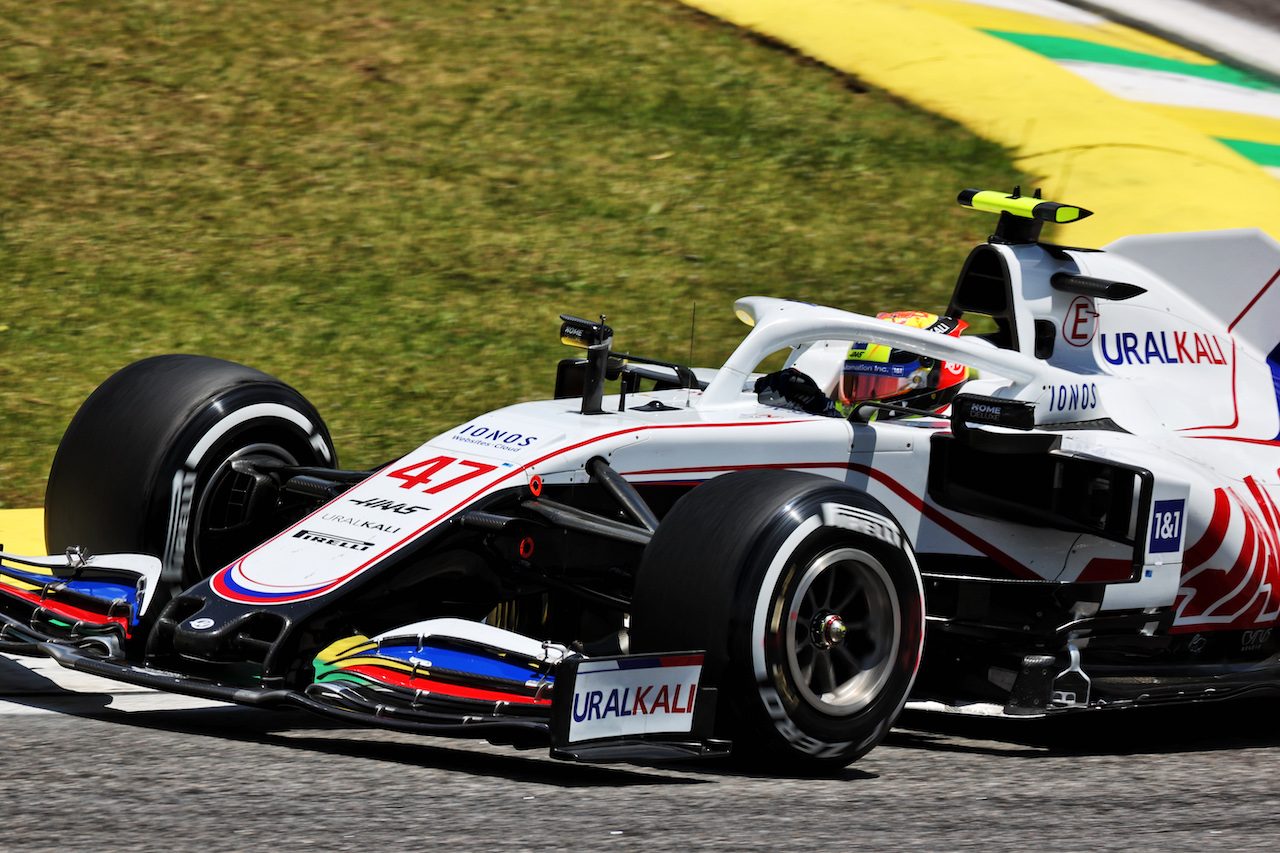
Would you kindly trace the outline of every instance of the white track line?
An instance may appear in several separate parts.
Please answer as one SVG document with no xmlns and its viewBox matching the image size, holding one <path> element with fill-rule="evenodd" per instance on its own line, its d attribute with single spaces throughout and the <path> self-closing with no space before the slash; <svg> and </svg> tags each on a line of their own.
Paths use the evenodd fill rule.
<svg viewBox="0 0 1280 853">
<path fill-rule="evenodd" d="M 970 3 L 1017 12 L 1035 15 L 1045 18 L 1089 26 L 1093 26 L 1106 22 L 1106 18 L 1088 11 L 1053 0 L 963 0 Z"/>
<path fill-rule="evenodd" d="M 1179 74 L 1113 65 L 1075 61 L 1061 61 L 1059 64 L 1114 95 L 1131 101 L 1232 112 L 1280 119 L 1280 94 Z"/>
<path fill-rule="evenodd" d="M 1261 69 L 1280 75 L 1280 34 L 1255 23 L 1189 0 L 1090 0 L 1086 5 L 1109 10 L 1146 22 L 1166 32 L 1226 55 L 1235 56 Z"/>
</svg>

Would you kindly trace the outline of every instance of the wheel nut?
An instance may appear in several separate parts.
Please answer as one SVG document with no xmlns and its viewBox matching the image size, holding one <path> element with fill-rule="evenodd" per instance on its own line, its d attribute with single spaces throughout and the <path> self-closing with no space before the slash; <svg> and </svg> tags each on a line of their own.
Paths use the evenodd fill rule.
<svg viewBox="0 0 1280 853">
<path fill-rule="evenodd" d="M 812 636 L 813 642 L 816 647 L 824 649 L 829 649 L 843 641 L 847 634 L 847 628 L 840 616 L 833 614 L 821 614 L 814 621 Z"/>
</svg>

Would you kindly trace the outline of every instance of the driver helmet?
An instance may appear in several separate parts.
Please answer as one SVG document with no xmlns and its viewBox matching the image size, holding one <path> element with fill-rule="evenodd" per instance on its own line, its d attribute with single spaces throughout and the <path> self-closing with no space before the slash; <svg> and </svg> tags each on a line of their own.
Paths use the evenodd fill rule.
<svg viewBox="0 0 1280 853">
<path fill-rule="evenodd" d="M 969 369 L 960 363 L 941 361 L 884 345 L 853 342 L 845 359 L 839 390 L 841 404 L 852 405 L 867 402 L 884 402 L 937 411 L 948 405 L 960 387 L 970 376 Z M 963 320 L 922 311 L 879 312 L 876 318 L 956 337 L 969 325 Z"/>
</svg>

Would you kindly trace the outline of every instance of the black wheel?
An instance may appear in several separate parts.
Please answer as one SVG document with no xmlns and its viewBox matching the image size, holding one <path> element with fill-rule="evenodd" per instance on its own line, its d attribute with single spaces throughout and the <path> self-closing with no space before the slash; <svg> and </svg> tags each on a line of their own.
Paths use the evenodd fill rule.
<svg viewBox="0 0 1280 853">
<path fill-rule="evenodd" d="M 733 738 L 735 755 L 753 761 L 800 770 L 842 767 L 869 751 L 883 738 L 901 710 L 914 681 L 923 646 L 924 605 L 922 582 L 910 546 L 898 524 L 883 506 L 865 494 L 824 477 L 788 471 L 762 470 L 727 474 L 695 488 L 674 505 L 647 546 L 639 568 L 631 613 L 630 648 L 634 653 L 706 649 L 704 678 L 719 688 L 716 726 Z"/>
<path fill-rule="evenodd" d="M 336 467 L 336 457 L 328 431 L 314 407 L 294 389 L 262 372 L 223 360 L 191 355 L 163 355 L 134 363 L 108 378 L 82 405 L 63 436 L 51 468 L 45 499 L 45 538 L 50 554 L 78 544 L 94 554 L 125 551 L 153 554 L 163 560 L 163 579 L 186 588 L 285 527 L 293 518 L 273 482 L 242 464 L 247 461 Z"/>
</svg>

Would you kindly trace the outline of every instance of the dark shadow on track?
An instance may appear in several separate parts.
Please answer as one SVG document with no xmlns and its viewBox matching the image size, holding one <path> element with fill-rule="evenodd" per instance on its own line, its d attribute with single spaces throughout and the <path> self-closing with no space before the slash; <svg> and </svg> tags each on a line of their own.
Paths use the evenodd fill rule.
<svg viewBox="0 0 1280 853">
<path fill-rule="evenodd" d="M 111 694 L 73 692 L 0 657 L 0 698 L 20 705 L 112 723 L 403 764 L 575 788 L 580 787 L 685 784 L 713 781 L 707 778 L 808 778 L 812 776 L 750 766 L 735 760 L 599 765 L 553 761 L 541 750 L 523 753 L 511 747 L 470 746 L 473 742 L 424 737 L 349 726 L 298 710 L 269 710 L 237 706 L 180 710 L 126 711 L 110 708 Z M 885 746 L 943 753 L 962 753 L 1025 757 L 1163 754 L 1280 747 L 1280 698 L 1268 697 L 1169 707 L 1106 710 L 1039 719 L 980 718 L 906 711 L 885 742 Z M 877 778 L 854 766 L 818 776 L 828 781 L 854 782 Z"/>
<path fill-rule="evenodd" d="M 522 753 L 513 747 L 492 747 L 505 752 L 478 752 L 466 745 L 483 742 L 426 737 L 351 726 L 300 710 L 273 710 L 235 706 L 174 710 L 126 711 L 110 707 L 113 694 L 71 691 L 20 665 L 0 656 L 0 699 L 65 715 L 156 730 L 287 747 L 293 749 L 469 773 L 480 776 L 501 776 L 516 781 L 545 783 L 569 788 L 708 783 L 694 774 L 742 778 L 809 778 L 813 776 L 747 766 L 732 759 L 679 762 L 645 762 L 610 765 L 582 764 L 551 760 L 542 749 Z M 853 781 L 878 778 L 852 767 L 821 774 L 824 780 Z"/>
<path fill-rule="evenodd" d="M 336 755 L 486 776 L 498 776 L 515 781 L 553 785 L 570 788 L 698 784 L 707 781 L 685 776 L 671 776 L 619 766 L 590 765 L 556 761 L 542 755 L 523 754 L 510 747 L 510 754 L 480 752 L 461 746 L 453 749 L 447 740 L 387 732 L 372 728 L 353 728 L 301 711 L 232 707 L 124 712 L 107 707 L 97 700 L 111 701 L 109 696 L 69 693 L 61 696 L 27 697 L 22 703 L 92 720 L 174 733 L 180 733 Z M 679 770 L 678 765 L 663 765 L 666 770 Z"/>
<path fill-rule="evenodd" d="M 885 743 L 894 746 L 945 752 L 964 752 L 1037 757 L 1049 755 L 1127 755 L 1232 750 L 1280 746 L 1280 698 L 1255 698 L 1170 707 L 1114 709 L 1038 719 L 976 718 L 917 712 L 905 712 Z"/>
</svg>

